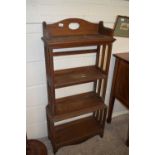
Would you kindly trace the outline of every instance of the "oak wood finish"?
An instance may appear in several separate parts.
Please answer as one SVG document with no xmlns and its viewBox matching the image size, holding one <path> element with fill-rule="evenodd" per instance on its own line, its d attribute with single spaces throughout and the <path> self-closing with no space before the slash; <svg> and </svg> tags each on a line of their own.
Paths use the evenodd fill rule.
<svg viewBox="0 0 155 155">
<path fill-rule="evenodd" d="M 103 130 L 101 125 L 96 121 L 94 117 L 89 117 L 87 118 L 86 118 L 69 123 L 62 125 L 56 127 L 56 144 L 57 144 L 59 148 L 59 146 L 68 145 L 66 144 L 74 143 L 74 144 L 82 141 L 88 138 L 97 134 L 102 134 Z"/>
<path fill-rule="evenodd" d="M 53 24 L 46 24 L 46 22 L 43 22 L 43 35 L 42 39 L 44 43 L 45 54 L 46 70 L 47 84 L 48 100 L 48 104 L 46 108 L 47 122 L 48 132 L 48 136 L 52 143 L 54 152 L 55 152 L 61 147 L 65 145 L 69 145 L 81 142 L 92 136 L 99 134 L 102 138 L 104 130 L 107 108 L 104 102 L 105 93 L 106 89 L 112 45 L 114 41 L 112 29 L 104 27 L 103 22 L 96 23 L 92 23 L 78 18 L 70 18 L 57 22 Z M 79 54 L 86 54 L 89 53 L 96 53 L 96 64 L 93 66 L 86 66 L 67 69 L 59 70 L 54 70 L 54 63 L 53 56 L 61 56 Z M 87 83 L 88 82 L 94 82 L 94 91 L 80 94 L 57 99 L 55 97 L 55 91 L 56 89 L 77 84 Z M 92 117 L 84 118 L 62 125 L 55 126 L 55 122 L 89 113 L 93 112 Z M 94 46 L 94 45 L 98 48 L 91 50 L 70 51 L 66 51 L 52 52 L 56 49 L 75 47 L 90 46 Z M 71 24 L 80 26 L 75 29 L 70 27 Z"/>
<path fill-rule="evenodd" d="M 98 51 L 96 50 L 80 50 L 76 51 L 72 51 L 58 52 L 53 52 L 53 56 L 63 56 L 70 55 L 83 54 L 91 53 L 95 53 Z"/>
<path fill-rule="evenodd" d="M 86 66 L 86 67 L 70 68 L 72 69 L 59 70 L 54 72 L 55 76 L 55 88 L 59 88 L 72 85 L 77 84 L 89 82 L 91 82 L 97 79 L 101 79 L 105 77 L 105 74 L 102 73 L 99 68 L 98 68 L 94 66 Z"/>
<path fill-rule="evenodd" d="M 110 123 L 112 119 L 112 115 L 114 104 L 115 98 L 117 98 L 125 107 L 129 109 L 129 54 L 127 53 L 117 53 L 119 54 L 114 54 L 115 58 L 116 57 L 115 67 L 114 72 L 112 85 L 110 98 L 108 114 L 107 122 Z M 126 143 L 128 144 L 129 142 L 129 138 Z"/>
<path fill-rule="evenodd" d="M 82 19 L 76 18 L 68 18 L 70 19 L 65 19 L 61 21 L 51 24 L 46 24 L 46 22 L 43 22 L 43 28 L 44 26 L 43 33 L 46 38 L 50 38 L 52 36 L 72 36 L 83 35 L 98 34 L 102 34 L 110 36 L 114 35 L 113 34 L 113 30 L 109 28 L 103 26 L 103 22 L 101 20 L 98 25 L 98 23 L 92 23 Z M 74 30 L 70 29 L 69 28 L 69 24 L 71 24 L 72 23 L 78 23 L 80 25 L 79 29 Z M 63 26 L 60 26 L 60 24 L 62 25 L 63 23 Z"/>
<path fill-rule="evenodd" d="M 92 34 L 94 35 L 86 35 L 78 36 L 80 35 L 74 36 L 66 36 L 60 37 L 62 36 L 57 37 L 53 37 L 46 39 L 42 38 L 49 47 L 52 47 L 56 49 L 58 48 L 73 47 L 80 46 L 97 45 L 102 45 L 103 41 L 105 43 L 113 42 L 114 40 L 114 38 L 100 34 L 94 34 L 96 35 Z"/>
<path fill-rule="evenodd" d="M 74 117 L 83 114 L 98 110 L 98 109 L 102 109 L 107 106 L 105 106 L 103 100 L 98 96 L 97 96 L 95 92 L 87 92 L 89 93 L 85 93 L 77 95 L 70 96 L 57 99 L 56 98 L 55 115 L 51 117 L 54 121 L 58 121 L 72 117 Z M 48 113 L 50 117 L 50 107 L 49 105 L 47 109 L 49 110 Z"/>
</svg>

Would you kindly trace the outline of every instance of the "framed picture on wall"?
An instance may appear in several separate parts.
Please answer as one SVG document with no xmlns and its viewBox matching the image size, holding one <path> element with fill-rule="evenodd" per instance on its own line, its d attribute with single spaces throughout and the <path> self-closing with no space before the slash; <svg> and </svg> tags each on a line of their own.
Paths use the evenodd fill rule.
<svg viewBox="0 0 155 155">
<path fill-rule="evenodd" d="M 114 36 L 123 37 L 129 37 L 129 17 L 128 16 L 124 16 L 118 15 L 115 22 L 114 27 Z"/>
</svg>

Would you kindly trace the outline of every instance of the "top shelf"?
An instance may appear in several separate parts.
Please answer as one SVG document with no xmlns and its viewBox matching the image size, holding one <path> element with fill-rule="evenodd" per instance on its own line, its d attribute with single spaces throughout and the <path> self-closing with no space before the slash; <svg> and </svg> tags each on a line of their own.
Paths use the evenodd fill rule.
<svg viewBox="0 0 155 155">
<path fill-rule="evenodd" d="M 54 48 L 60 48 L 71 47 L 78 46 L 93 45 L 97 45 L 113 42 L 115 39 L 113 37 L 100 34 L 88 34 L 88 35 L 66 36 L 58 36 L 47 38 L 44 37 L 42 38 L 48 46 L 50 46 Z"/>
</svg>

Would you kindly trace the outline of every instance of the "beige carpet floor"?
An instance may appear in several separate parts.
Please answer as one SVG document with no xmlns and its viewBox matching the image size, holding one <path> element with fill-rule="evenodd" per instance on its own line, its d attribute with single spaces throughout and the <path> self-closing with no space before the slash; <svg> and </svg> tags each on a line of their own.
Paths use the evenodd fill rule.
<svg viewBox="0 0 155 155">
<path fill-rule="evenodd" d="M 61 148 L 57 151 L 56 155 L 128 155 L 129 153 L 129 148 L 125 145 L 126 137 L 127 139 L 128 127 L 128 123 L 129 119 L 128 115 L 123 115 L 113 118 L 111 125 L 106 123 L 104 137 L 102 138 L 99 136 L 97 136 L 93 137 L 82 143 L 75 145 L 66 146 Z M 50 142 L 47 137 L 43 138 L 38 140 L 40 140 L 45 144 L 48 150 L 48 155 L 54 155 L 52 150 L 52 146 Z"/>
</svg>

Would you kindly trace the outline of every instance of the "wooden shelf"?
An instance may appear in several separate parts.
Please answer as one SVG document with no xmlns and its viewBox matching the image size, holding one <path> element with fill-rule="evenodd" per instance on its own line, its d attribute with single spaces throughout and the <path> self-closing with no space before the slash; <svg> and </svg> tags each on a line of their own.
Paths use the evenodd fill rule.
<svg viewBox="0 0 155 155">
<path fill-rule="evenodd" d="M 84 83 L 89 82 L 95 81 L 95 80 L 104 78 L 105 76 L 101 71 L 100 69 L 95 66 L 88 66 L 86 67 L 82 67 L 67 69 L 63 70 L 55 71 L 55 88 L 59 88 L 72 85 Z"/>
<path fill-rule="evenodd" d="M 48 96 L 48 104 L 46 108 L 47 119 L 48 135 L 50 139 L 53 146 L 53 151 L 55 152 L 62 146 L 78 143 L 83 141 L 92 136 L 99 134 L 102 138 L 103 134 L 107 110 L 107 106 L 104 104 L 104 100 L 106 91 L 109 67 L 112 48 L 112 44 L 115 40 L 113 37 L 113 30 L 104 26 L 102 20 L 98 23 L 93 23 L 77 18 L 69 18 L 50 24 L 43 22 L 43 35 L 42 39 L 44 43 L 45 56 L 46 66 L 47 86 Z M 93 66 L 88 66 L 59 70 L 54 70 L 54 63 L 55 65 L 54 56 L 62 56 L 80 54 L 85 54 L 87 53 L 95 53 L 96 59 Z M 56 89 L 59 88 L 70 86 L 78 84 L 86 83 L 89 82 L 93 82 L 94 86 L 93 91 L 76 95 L 56 99 Z M 79 116 L 87 113 L 93 113 L 91 117 L 84 118 L 71 122 L 67 123 L 63 125 L 55 126 L 55 123 L 59 121 Z M 85 50 L 85 48 L 77 51 L 63 51 L 62 48 L 81 47 L 88 46 L 93 46 L 97 47 L 94 49 Z M 61 49 L 58 53 L 55 49 Z M 104 64 L 106 66 L 103 72 Z M 101 80 L 104 79 L 104 82 Z"/>
<path fill-rule="evenodd" d="M 61 48 L 70 47 L 92 45 L 98 45 L 103 44 L 104 41 L 104 43 L 113 42 L 115 40 L 112 36 L 108 36 L 101 34 L 89 34 L 87 35 L 83 35 L 67 36 L 57 36 L 46 38 L 43 37 L 42 39 L 46 42 L 47 45 L 48 43 L 48 46 L 52 46 L 52 48 Z"/>
<path fill-rule="evenodd" d="M 55 143 L 58 148 L 65 145 L 74 144 L 78 143 L 88 138 L 97 134 L 101 134 L 103 133 L 103 129 L 99 123 L 99 122 L 96 121 L 94 117 L 90 116 L 92 117 L 89 117 L 74 121 L 66 124 L 60 125 L 55 127 Z"/>
<path fill-rule="evenodd" d="M 62 98 L 56 100 L 55 109 L 55 113 L 53 117 L 54 121 L 58 121 L 72 117 L 80 115 L 86 113 L 92 112 L 98 110 L 96 109 L 101 109 L 105 106 L 104 103 L 100 97 L 94 92 L 87 92 L 82 94 L 70 96 Z M 50 116 L 50 110 L 48 106 L 48 108 L 49 112 L 48 112 Z"/>
</svg>

